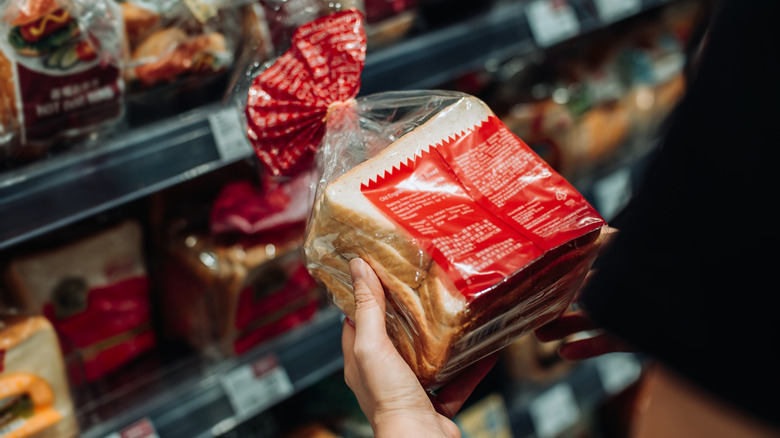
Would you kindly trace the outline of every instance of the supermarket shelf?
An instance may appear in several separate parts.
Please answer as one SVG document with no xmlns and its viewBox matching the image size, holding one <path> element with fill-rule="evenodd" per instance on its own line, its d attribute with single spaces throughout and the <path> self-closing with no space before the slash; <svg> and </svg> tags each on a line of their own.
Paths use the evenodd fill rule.
<svg viewBox="0 0 780 438">
<path fill-rule="evenodd" d="M 250 156 L 252 152 L 247 141 L 234 137 L 242 132 L 235 111 L 212 104 L 149 126 L 130 130 L 85 151 L 75 151 L 16 170 L 0 174 L 0 250 L 66 225 Z M 526 17 L 528 5 L 542 0 L 499 3 L 487 13 L 463 22 L 411 38 L 396 45 L 369 54 L 363 75 L 362 94 L 398 89 L 431 88 L 488 61 L 530 52 L 538 47 Z M 577 34 L 583 34 L 608 24 L 600 19 L 591 0 L 570 0 L 579 24 Z M 673 0 L 614 0 L 610 3 L 632 3 L 639 5 L 633 13 L 642 12 Z"/>
<path fill-rule="evenodd" d="M 142 422 L 149 424 L 160 438 L 179 437 L 188 438 L 217 436 L 230 431 L 252 416 L 260 413 L 266 408 L 310 386 L 343 366 L 340 342 L 341 324 L 338 310 L 329 306 L 310 322 L 240 357 L 222 361 L 193 377 L 178 379 L 175 370 L 169 370 L 173 384 L 167 378 L 155 379 L 167 386 L 162 390 L 154 390 L 146 397 L 135 397 L 131 403 L 122 403 L 128 407 L 119 414 L 86 429 L 81 436 L 88 438 L 112 437 L 122 433 Z M 237 412 L 231 400 L 224 379 L 269 358 L 274 358 L 279 368 L 285 371 L 291 387 L 272 386 L 261 378 L 255 383 L 266 384 L 266 391 L 256 391 L 264 399 L 248 402 L 249 411 Z M 92 406 L 82 407 L 78 413 L 84 423 L 101 410 L 101 401 L 97 400 Z"/>
<path fill-rule="evenodd" d="M 507 390 L 507 408 L 512 427 L 513 435 L 518 438 L 530 438 L 577 435 L 571 432 L 577 427 L 594 421 L 594 416 L 599 406 L 609 397 L 619 393 L 640 379 L 645 360 L 641 356 L 631 353 L 613 353 L 580 362 L 565 376 L 559 380 L 543 385 L 518 387 Z M 597 426 L 591 424 L 590 429 Z"/>
</svg>

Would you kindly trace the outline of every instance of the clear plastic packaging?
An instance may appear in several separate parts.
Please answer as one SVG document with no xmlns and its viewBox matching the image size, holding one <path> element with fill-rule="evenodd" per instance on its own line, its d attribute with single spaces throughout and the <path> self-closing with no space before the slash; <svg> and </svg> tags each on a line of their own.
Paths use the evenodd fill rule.
<svg viewBox="0 0 780 438">
<path fill-rule="evenodd" d="M 32 436 L 40 438 L 65 438 L 76 437 L 79 431 L 65 370 L 65 366 L 56 335 L 50 323 L 44 317 L 16 316 L 0 316 L 0 380 L 0 434 L 7 438 L 19 438 Z"/>
<path fill-rule="evenodd" d="M 568 307 L 597 254 L 603 220 L 578 192 L 511 133 L 482 101 L 466 94 L 446 91 L 388 92 L 356 98 L 365 50 L 365 40 L 358 12 L 351 11 L 318 20 L 300 29 L 293 39 L 293 49 L 257 78 L 250 91 L 247 115 L 256 137 L 249 136 L 270 173 L 286 175 L 309 167 L 315 149 L 320 177 L 304 246 L 307 268 L 327 289 L 334 303 L 349 317 L 354 316 L 354 297 L 347 262 L 361 256 L 376 271 L 386 290 L 388 335 L 426 388 L 433 391 L 465 367 L 503 347 L 531 329 L 554 319 Z"/>
<path fill-rule="evenodd" d="M 96 133 L 111 126 L 122 117 L 124 84 L 121 75 L 123 53 L 121 15 L 119 7 L 110 0 L 75 1 L 71 0 L 28 0 L 18 1 L 2 0 L 0 4 L 2 15 L 0 22 L 0 88 L 0 158 L 19 160 L 38 158 L 62 141 Z"/>
<path fill-rule="evenodd" d="M 129 219 L 107 229 L 94 233 L 70 243 L 43 251 L 17 256 L 9 263 L 3 278 L 13 305 L 28 314 L 44 316 L 51 322 L 60 337 L 63 354 L 68 358 L 70 382 L 75 386 L 102 380 L 137 358 L 152 351 L 158 342 L 152 324 L 152 314 L 149 294 L 150 283 L 143 251 L 143 230 L 137 221 Z"/>
<path fill-rule="evenodd" d="M 208 229 L 191 223 L 193 217 L 173 219 L 166 241 L 166 254 L 162 276 L 161 300 L 168 334 L 176 339 L 183 339 L 204 353 L 230 356 L 244 353 L 256 345 L 311 319 L 322 305 L 322 293 L 301 262 L 301 247 L 307 214 L 308 188 L 310 184 L 308 174 L 287 183 L 263 188 L 244 179 L 225 184 L 211 207 Z"/>
</svg>

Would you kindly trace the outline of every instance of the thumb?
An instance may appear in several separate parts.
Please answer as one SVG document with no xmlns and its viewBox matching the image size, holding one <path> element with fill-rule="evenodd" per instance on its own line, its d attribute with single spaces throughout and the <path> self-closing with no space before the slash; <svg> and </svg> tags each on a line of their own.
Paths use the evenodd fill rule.
<svg viewBox="0 0 780 438">
<path fill-rule="evenodd" d="M 385 302 L 384 291 L 380 281 L 373 270 L 366 262 L 359 258 L 350 260 L 349 267 L 353 283 L 355 303 L 355 325 L 358 338 L 362 335 L 375 340 L 377 335 L 386 333 L 385 324 Z"/>
</svg>

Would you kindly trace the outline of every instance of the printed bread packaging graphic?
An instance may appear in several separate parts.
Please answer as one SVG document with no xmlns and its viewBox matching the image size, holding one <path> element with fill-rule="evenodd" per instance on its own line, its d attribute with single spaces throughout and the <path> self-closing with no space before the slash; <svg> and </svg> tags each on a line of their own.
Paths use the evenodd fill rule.
<svg viewBox="0 0 780 438">
<path fill-rule="evenodd" d="M 0 3 L 1 18 L 0 23 L 0 72 L 3 76 L 3 97 L 0 106 L 3 134 L 0 144 L 7 156 L 26 158 L 38 157 L 52 147 L 58 140 L 83 136 L 120 119 L 123 111 L 122 98 L 124 84 L 121 78 L 122 39 L 120 11 L 118 7 L 108 0 L 84 2 L 69 0 L 5 0 Z"/>
<path fill-rule="evenodd" d="M 258 344 L 310 320 L 321 306 L 322 293 L 302 262 L 301 248 L 305 227 L 308 177 L 267 190 L 258 188 L 245 181 L 226 184 L 212 207 L 210 231 L 190 231 L 174 223 L 169 239 L 163 289 L 167 325 L 175 337 L 186 339 L 201 350 L 208 351 L 216 345 L 222 354 L 231 355 L 241 354 Z"/>
<path fill-rule="evenodd" d="M 395 345 L 426 388 L 435 389 L 469 364 L 503 347 L 526 332 L 557 317 L 568 306 L 596 256 L 604 221 L 577 191 L 510 132 L 482 101 L 466 94 L 443 91 L 412 91 L 383 93 L 356 98 L 365 54 L 365 40 L 359 12 L 350 11 L 315 21 L 297 30 L 292 49 L 257 77 L 248 97 L 247 114 L 249 137 L 269 172 L 283 176 L 310 167 L 315 156 L 321 174 L 304 245 L 307 268 L 326 287 L 335 304 L 351 317 L 354 312 L 354 299 L 348 268 L 350 258 L 364 258 L 377 273 L 387 292 L 387 329 Z M 284 138 L 296 138 L 296 143 L 282 143 Z"/>
<path fill-rule="evenodd" d="M 78 436 L 78 428 L 74 413 L 63 361 L 56 335 L 50 323 L 44 317 L 27 317 L 16 316 L 0 318 L 0 436 L 7 438 L 66 438 Z"/>
<path fill-rule="evenodd" d="M 9 290 L 22 310 L 44 316 L 51 321 L 60 337 L 64 354 L 68 357 L 75 355 L 82 363 L 81 374 L 75 370 L 70 377 L 76 385 L 84 380 L 96 381 L 155 346 L 155 337 L 151 324 L 149 285 L 142 249 L 142 230 L 137 222 L 130 220 L 68 245 L 12 260 L 4 278 Z"/>
</svg>

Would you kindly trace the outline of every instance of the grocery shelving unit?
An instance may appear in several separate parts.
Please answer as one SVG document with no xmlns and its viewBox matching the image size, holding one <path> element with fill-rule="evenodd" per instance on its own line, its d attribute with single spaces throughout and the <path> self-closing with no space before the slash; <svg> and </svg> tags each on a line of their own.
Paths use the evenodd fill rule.
<svg viewBox="0 0 780 438">
<path fill-rule="evenodd" d="M 0 174 L 0 251 L 83 219 L 252 156 L 252 149 L 244 138 L 239 114 L 236 108 L 215 102 L 180 115 L 116 134 L 90 148 L 70 151 L 54 158 Z M 127 398 L 135 401 L 131 407 L 84 430 L 84 437 L 107 437 L 141 421 L 141 427 L 151 426 L 161 438 L 215 436 L 235 428 L 238 424 L 272 404 L 299 391 L 341 366 L 340 337 L 340 318 L 336 311 L 328 308 L 312 322 L 280 337 L 243 356 L 215 363 L 165 370 L 157 379 L 167 381 L 163 391 L 152 386 L 139 388 Z M 655 8 L 673 0 L 569 0 L 577 25 L 567 33 L 540 35 L 531 22 L 531 7 L 554 0 L 499 2 L 487 13 L 446 27 L 411 37 L 392 46 L 369 53 L 363 75 L 362 94 L 398 89 L 430 88 L 484 64 L 489 60 L 521 55 L 600 28 L 616 20 Z M 287 381 L 265 380 L 264 384 L 272 386 L 267 400 L 255 401 L 251 410 L 239 412 L 231 405 L 230 379 L 272 357 L 273 370 L 282 372 Z M 97 415 L 101 399 L 80 409 L 80 415 L 87 419 Z M 604 389 L 584 389 L 590 396 Z M 605 14 L 606 5 L 610 5 L 617 13 Z M 582 371 L 593 373 L 593 367 Z"/>
</svg>

